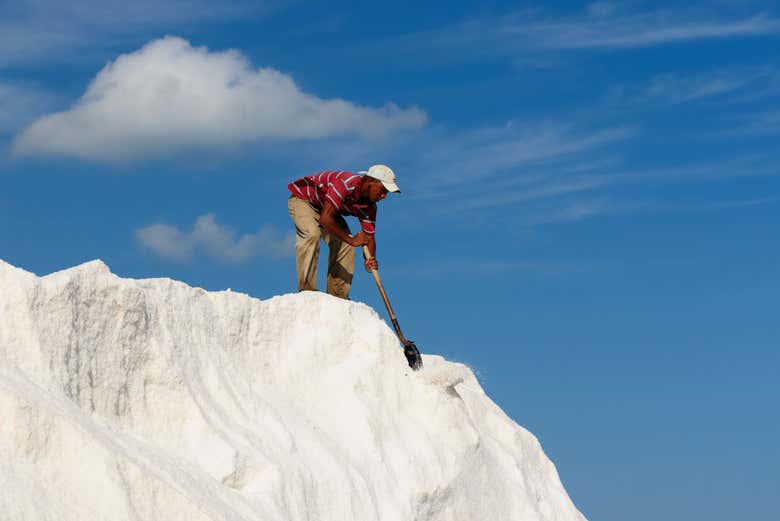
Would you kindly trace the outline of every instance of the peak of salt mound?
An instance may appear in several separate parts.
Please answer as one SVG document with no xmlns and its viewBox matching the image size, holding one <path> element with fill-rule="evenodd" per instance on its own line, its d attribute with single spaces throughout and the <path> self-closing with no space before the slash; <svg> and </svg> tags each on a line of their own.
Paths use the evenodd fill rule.
<svg viewBox="0 0 780 521">
<path fill-rule="evenodd" d="M 142 519 L 201 520 L 389 520 L 450 521 L 472 519 L 584 521 L 562 487 L 556 471 L 534 436 L 508 418 L 484 393 L 468 367 L 427 355 L 423 371 L 410 371 L 392 331 L 369 306 L 313 292 L 284 295 L 261 301 L 236 292 L 208 292 L 168 279 L 131 280 L 117 277 L 99 260 L 41 278 L 0 263 L 0 451 L 0 478 L 5 492 L 0 495 L 0 520 L 121 520 Z"/>
<path fill-rule="evenodd" d="M 72 278 L 76 276 L 85 277 L 93 277 L 105 275 L 113 275 L 111 272 L 109 267 L 100 259 L 95 259 L 72 267 L 52 273 L 46 276 L 46 278 Z"/>
</svg>

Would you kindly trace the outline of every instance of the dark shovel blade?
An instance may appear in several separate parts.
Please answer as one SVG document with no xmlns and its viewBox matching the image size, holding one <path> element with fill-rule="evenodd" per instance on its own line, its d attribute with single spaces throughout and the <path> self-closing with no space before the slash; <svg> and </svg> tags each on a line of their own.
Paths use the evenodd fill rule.
<svg viewBox="0 0 780 521">
<path fill-rule="evenodd" d="M 423 364 L 422 360 L 421 355 L 416 345 L 412 342 L 408 340 L 408 343 L 404 345 L 404 354 L 406 357 L 409 365 L 412 369 L 416 371 L 422 368 Z"/>
</svg>

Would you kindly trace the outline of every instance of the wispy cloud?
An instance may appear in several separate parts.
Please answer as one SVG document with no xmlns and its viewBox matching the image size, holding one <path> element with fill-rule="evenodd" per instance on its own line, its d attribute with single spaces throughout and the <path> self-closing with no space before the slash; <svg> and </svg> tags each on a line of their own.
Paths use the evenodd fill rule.
<svg viewBox="0 0 780 521">
<path fill-rule="evenodd" d="M 780 134 L 780 110 L 770 110 L 751 115 L 746 117 L 743 122 L 735 127 L 730 131 L 731 135 L 739 134 L 744 135 L 759 135 Z"/>
<path fill-rule="evenodd" d="M 673 103 L 682 103 L 720 95 L 736 91 L 744 87 L 757 77 L 753 75 L 721 75 L 714 77 L 685 77 L 678 75 L 663 75 L 654 77 L 650 85 L 642 95 L 648 99 L 659 99 Z"/>
<path fill-rule="evenodd" d="M 502 276 L 509 274 L 515 276 L 519 273 L 546 274 L 550 275 L 582 270 L 583 266 L 581 262 L 568 262 L 552 260 L 511 260 L 457 257 L 451 257 L 443 264 L 440 259 L 415 258 L 414 262 L 388 269 L 388 273 L 401 273 L 408 277 L 444 277 L 456 274 L 484 277 L 493 275 Z"/>
<path fill-rule="evenodd" d="M 432 221 L 460 222 L 462 226 L 473 227 L 494 218 L 523 227 L 560 223 L 571 223 L 606 215 L 625 215 L 654 209 L 643 202 L 643 194 L 676 185 L 675 193 L 700 200 L 700 194 L 723 180 L 780 174 L 772 154 L 745 154 L 729 157 L 728 150 L 718 158 L 709 153 L 707 162 L 697 161 L 695 153 L 687 163 L 665 164 L 662 157 L 658 157 L 654 167 L 633 165 L 631 160 L 621 157 L 643 135 L 638 129 L 623 127 L 590 128 L 582 124 L 547 122 L 520 126 L 514 124 L 479 129 L 454 135 L 441 133 L 418 142 L 418 149 L 405 148 L 407 152 L 416 154 L 415 162 L 408 169 L 422 173 L 421 177 L 410 180 L 407 195 Z"/>
<path fill-rule="evenodd" d="M 587 152 L 598 150 L 627 139 L 635 134 L 636 130 L 629 127 L 615 127 L 587 131 L 576 129 L 570 125 L 557 123 L 544 123 L 532 125 L 521 125 L 511 122 L 501 127 L 486 127 L 455 135 L 437 137 L 423 144 L 425 149 L 421 154 L 418 170 L 427 173 L 419 188 L 425 197 L 439 197 L 464 189 L 471 193 L 481 182 L 512 179 L 515 184 L 524 180 L 514 175 L 519 171 L 524 171 L 533 178 L 533 172 L 526 172 L 529 168 L 546 163 L 559 164 L 568 160 L 582 160 Z"/>
<path fill-rule="evenodd" d="M 527 224 L 532 225 L 553 224 L 562 223 L 577 222 L 589 218 L 610 213 L 614 213 L 619 210 L 624 210 L 625 208 L 619 208 L 614 204 L 602 199 L 589 199 L 571 202 L 545 212 L 544 211 L 533 215 L 528 219 Z"/>
<path fill-rule="evenodd" d="M 717 200 L 715 201 L 679 203 L 677 204 L 661 202 L 651 203 L 646 204 L 645 208 L 653 211 L 670 212 L 705 212 L 726 209 L 750 207 L 767 205 L 780 204 L 780 195 L 755 198 L 728 200 Z"/>
<path fill-rule="evenodd" d="M 547 181 L 523 190 L 507 191 L 496 194 L 489 193 L 470 198 L 462 204 L 462 209 L 476 209 L 488 206 L 494 206 L 511 205 L 524 202 L 590 191 L 607 185 L 610 179 L 606 176 L 590 176 L 579 178 Z M 569 215 L 579 215 L 583 216 L 596 211 L 585 212 L 585 206 L 575 207 L 575 211 Z M 593 210 L 593 206 L 588 206 Z"/>
<path fill-rule="evenodd" d="M 607 103 L 631 104 L 656 103 L 673 105 L 716 98 L 720 101 L 740 102 L 753 101 L 776 93 L 780 75 L 775 67 L 767 66 L 758 68 L 730 68 L 695 74 L 672 73 L 656 75 L 644 84 L 618 84 L 611 86 L 605 96 Z"/>
<path fill-rule="evenodd" d="M 606 174 L 610 183 L 659 183 L 672 184 L 678 182 L 709 182 L 718 179 L 772 175 L 780 174 L 780 169 L 772 157 L 764 155 L 747 155 L 723 160 L 718 162 L 712 161 L 707 163 L 691 164 L 674 167 L 665 167 L 651 169 L 619 170 Z"/>
<path fill-rule="evenodd" d="M 780 195 L 726 200 L 685 201 L 673 202 L 669 201 L 651 200 L 639 197 L 629 200 L 617 201 L 605 198 L 588 199 L 567 203 L 545 210 L 531 211 L 526 215 L 520 217 L 519 221 L 528 226 L 569 223 L 600 216 L 606 216 L 640 214 L 697 213 L 712 212 L 780 204 Z"/>
<path fill-rule="evenodd" d="M 780 175 L 780 170 L 770 161 L 755 157 L 744 157 L 716 163 L 629 172 L 616 170 L 573 176 L 566 180 L 559 177 L 553 177 L 543 182 L 537 187 L 497 195 L 494 202 L 487 196 L 465 203 L 470 209 L 478 209 L 496 205 L 514 205 L 515 222 L 524 226 L 569 223 L 606 215 L 626 215 L 640 213 L 699 212 L 732 209 L 779 203 L 780 196 L 761 196 L 744 199 L 701 201 L 702 187 L 711 187 L 713 183 L 726 179 L 756 176 Z M 676 185 L 683 188 L 676 191 L 681 201 L 660 201 L 648 200 L 643 194 L 660 187 Z"/>
<path fill-rule="evenodd" d="M 217 222 L 215 214 L 210 213 L 198 217 L 190 231 L 184 231 L 174 226 L 158 223 L 136 230 L 136 238 L 142 246 L 164 259 L 180 262 L 191 261 L 198 253 L 203 253 L 212 258 L 223 262 L 240 263 L 259 256 L 276 258 L 292 256 L 294 252 L 295 235 L 282 233 L 269 226 L 264 227 L 254 233 L 239 235 L 232 229 Z"/>
<path fill-rule="evenodd" d="M 204 47 L 194 47 L 181 38 L 167 37 L 148 44 L 138 51 L 120 56 L 101 70 L 78 102 L 70 110 L 41 117 L 21 133 L 13 144 L 15 153 L 23 155 L 55 155 L 109 162 L 174 156 L 186 152 L 222 149 L 268 140 L 317 139 L 343 135 L 371 138 L 381 137 L 398 130 L 419 128 L 426 124 L 426 114 L 417 108 L 401 109 L 391 103 L 379 108 L 363 107 L 342 99 L 324 99 L 302 91 L 290 76 L 270 68 L 257 69 L 237 51 L 210 51 Z"/>
<path fill-rule="evenodd" d="M 607 213 L 616 214 L 671 214 L 704 213 L 721 211 L 780 204 L 780 194 L 758 197 L 751 197 L 740 199 L 714 199 L 678 200 L 674 201 L 654 199 L 640 196 L 631 202 L 610 208 Z"/>
<path fill-rule="evenodd" d="M 403 147 L 411 162 L 406 169 L 422 174 L 406 182 L 410 187 L 405 196 L 419 209 L 414 218 L 419 220 L 421 212 L 434 221 L 445 220 L 451 224 L 454 216 L 459 216 L 464 226 L 473 226 L 488 215 L 499 215 L 503 222 L 510 218 L 517 224 L 528 226 L 557 222 L 573 222 L 611 212 L 616 205 L 604 198 L 605 191 L 614 181 L 609 174 L 621 168 L 621 159 L 617 151 L 638 134 L 637 129 L 628 127 L 581 128 L 572 123 L 554 122 L 532 123 L 521 125 L 511 121 L 508 125 L 486 127 L 454 134 L 445 132 L 426 132 L 424 138 Z"/>
<path fill-rule="evenodd" d="M 743 37 L 756 37 L 780 34 L 780 18 L 754 12 L 735 17 L 721 15 L 713 10 L 681 8 L 662 10 L 633 11 L 609 2 L 597 2 L 574 14 L 568 14 L 542 9 L 526 9 L 503 15 L 483 15 L 463 20 L 450 26 L 409 35 L 401 39 L 408 45 L 420 47 L 447 47 L 461 50 L 463 56 L 478 56 L 488 54 L 512 54 L 530 51 L 595 50 L 620 50 L 696 41 Z"/>
<path fill-rule="evenodd" d="M 716 39 L 743 36 L 760 36 L 780 33 L 780 20 L 761 15 L 735 20 L 722 20 L 701 18 L 682 12 L 661 12 L 626 15 L 609 15 L 592 18 L 579 18 L 567 20 L 542 21 L 530 19 L 509 20 L 498 29 L 506 35 L 529 47 L 552 49 L 615 49 L 644 47 L 697 40 Z"/>
</svg>

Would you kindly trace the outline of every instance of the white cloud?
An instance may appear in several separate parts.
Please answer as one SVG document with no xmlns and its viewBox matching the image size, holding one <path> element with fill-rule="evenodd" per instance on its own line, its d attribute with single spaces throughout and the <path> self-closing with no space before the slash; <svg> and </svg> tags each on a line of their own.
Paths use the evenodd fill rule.
<svg viewBox="0 0 780 521">
<path fill-rule="evenodd" d="M 155 224 L 136 230 L 136 238 L 141 244 L 160 257 L 173 261 L 184 262 L 191 260 L 199 253 L 204 253 L 210 257 L 221 261 L 237 263 L 244 262 L 258 256 L 278 258 L 294 255 L 295 233 L 283 234 L 268 225 L 253 233 L 239 236 L 234 230 L 218 223 L 213 213 L 208 213 L 197 218 L 190 231 L 182 231 L 176 227 L 164 224 Z"/>
<path fill-rule="evenodd" d="M 163 224 L 154 224 L 136 231 L 136 238 L 147 248 L 159 256 L 169 260 L 186 261 L 192 258 L 196 243 L 189 234 L 182 232 L 175 227 Z"/>
<path fill-rule="evenodd" d="M 150 42 L 137 52 L 122 55 L 101 70 L 78 102 L 69 110 L 40 118 L 17 137 L 13 151 L 23 155 L 60 155 L 100 161 L 129 161 L 154 157 L 166 157 L 189 151 L 222 149 L 268 140 L 313 139 L 344 135 L 379 137 L 400 129 L 415 129 L 426 125 L 426 115 L 417 108 L 403 110 L 390 103 L 382 108 L 368 108 L 340 99 L 323 99 L 302 91 L 291 77 L 271 68 L 256 69 L 237 51 L 212 52 L 204 47 L 193 47 L 185 40 L 173 36 Z"/>
</svg>

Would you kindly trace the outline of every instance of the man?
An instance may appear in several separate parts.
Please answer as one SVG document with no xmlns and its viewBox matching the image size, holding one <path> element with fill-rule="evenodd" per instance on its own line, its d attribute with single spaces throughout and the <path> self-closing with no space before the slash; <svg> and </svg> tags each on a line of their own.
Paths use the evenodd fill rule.
<svg viewBox="0 0 780 521">
<path fill-rule="evenodd" d="M 289 212 L 296 229 L 296 261 L 299 291 L 308 290 L 317 290 L 317 268 L 321 238 L 329 246 L 327 293 L 348 300 L 354 269 L 355 248 L 367 245 L 372 259 L 365 259 L 365 268 L 369 271 L 377 269 L 375 233 L 376 203 L 385 198 L 388 192 L 400 193 L 394 172 L 386 165 L 374 165 L 367 171 L 361 171 L 362 176 L 349 172 L 328 170 L 296 180 L 288 185 L 291 194 L 288 204 Z M 344 218 L 345 214 L 355 216 L 359 220 L 362 230 L 353 236 Z"/>
</svg>

